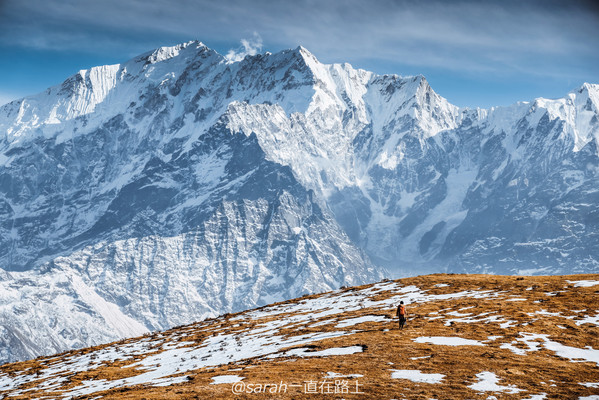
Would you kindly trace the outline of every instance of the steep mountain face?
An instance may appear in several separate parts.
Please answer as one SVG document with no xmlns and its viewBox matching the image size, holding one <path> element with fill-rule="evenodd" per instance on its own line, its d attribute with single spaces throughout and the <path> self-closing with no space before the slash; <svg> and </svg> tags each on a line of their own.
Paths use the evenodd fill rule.
<svg viewBox="0 0 599 400">
<path fill-rule="evenodd" d="M 228 105 L 237 98 L 274 102 L 288 92 L 297 98 L 284 104 L 287 108 L 302 107 L 312 83 L 298 64 L 298 52 L 287 52 L 269 57 L 268 62 L 227 64 L 221 56 L 196 42 L 143 55 L 127 64 L 84 71 L 45 93 L 7 105 L 2 110 L 2 207 L 0 324 L 3 330 L 0 361 L 21 359 L 164 328 L 228 312 L 380 278 L 383 272 L 374 268 L 361 249 L 357 248 L 335 221 L 330 211 L 297 181 L 289 167 L 269 160 L 255 134 L 244 135 L 227 128 Z"/>
<path fill-rule="evenodd" d="M 497 273 L 552 273 L 584 271 L 595 271 L 598 265 L 597 253 L 597 174 L 598 170 L 597 145 L 599 126 L 597 119 L 598 86 L 585 85 L 581 90 L 570 94 L 564 99 L 551 101 L 539 100 L 532 104 L 519 104 L 507 109 L 462 111 L 456 128 L 442 132 L 423 141 L 412 137 L 403 137 L 392 154 L 398 162 L 391 165 L 380 162 L 371 167 L 368 174 L 374 184 L 370 196 L 382 210 L 382 215 L 397 218 L 387 231 L 390 241 L 377 240 L 376 246 L 391 244 L 388 248 L 373 248 L 376 254 L 389 254 L 392 262 L 402 261 L 413 267 L 416 263 L 433 269 L 446 268 L 449 272 L 482 271 Z M 375 227 L 368 239 L 385 230 Z M 588 124 L 576 122 L 586 118 L 592 122 Z"/>
<path fill-rule="evenodd" d="M 434 92 L 423 77 L 379 76 L 344 65 L 322 65 L 304 49 L 299 50 L 314 76 L 314 96 L 306 112 L 288 115 L 278 105 L 242 103 L 231 106 L 229 127 L 247 133 L 256 132 L 261 145 L 274 161 L 291 166 L 295 176 L 305 186 L 314 190 L 334 213 L 337 221 L 354 242 L 364 249 L 376 264 L 405 275 L 426 271 L 516 273 L 559 273 L 596 271 L 599 266 L 597 232 L 598 215 L 595 206 L 598 195 L 599 86 L 586 84 L 559 100 L 538 99 L 534 102 L 487 110 L 458 109 Z"/>
<path fill-rule="evenodd" d="M 314 292 L 376 280 L 388 273 L 416 275 L 425 271 L 479 271 L 499 273 L 559 273 L 599 271 L 598 156 L 599 130 L 599 86 L 587 84 L 560 100 L 538 100 L 490 110 L 458 109 L 434 92 L 423 77 L 380 76 L 343 64 L 323 65 L 304 48 L 252 56 L 234 64 L 197 41 L 149 52 L 123 64 L 86 69 L 43 93 L 0 107 L 0 287 L 0 362 L 94 344 Z"/>
<path fill-rule="evenodd" d="M 327 213 L 312 201 L 312 195 L 295 181 L 289 169 L 265 160 L 254 136 L 248 137 L 212 130 L 197 140 L 190 152 L 175 157 L 169 162 L 152 159 L 146 165 L 142 174 L 120 190 L 91 231 L 83 234 L 85 246 L 65 256 L 59 256 L 30 271 L 7 273 L 3 282 L 3 344 L 6 359 L 23 359 L 48 352 L 77 347 L 181 324 L 184 321 L 202 319 L 225 311 L 246 309 L 310 292 L 319 292 L 355 282 L 367 281 L 378 275 Z M 203 177 L 216 170 L 220 181 L 210 193 L 184 189 L 197 183 L 192 175 L 198 173 Z M 132 215 L 132 209 L 141 210 L 138 215 Z"/>
</svg>

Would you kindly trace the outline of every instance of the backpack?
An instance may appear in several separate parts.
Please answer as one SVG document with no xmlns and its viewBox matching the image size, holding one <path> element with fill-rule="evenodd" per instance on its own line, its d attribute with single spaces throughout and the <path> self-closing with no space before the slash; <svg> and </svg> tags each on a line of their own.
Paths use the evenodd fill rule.
<svg viewBox="0 0 599 400">
<path fill-rule="evenodd" d="M 397 313 L 398 316 L 405 316 L 405 306 L 403 305 L 399 305 Z"/>
</svg>

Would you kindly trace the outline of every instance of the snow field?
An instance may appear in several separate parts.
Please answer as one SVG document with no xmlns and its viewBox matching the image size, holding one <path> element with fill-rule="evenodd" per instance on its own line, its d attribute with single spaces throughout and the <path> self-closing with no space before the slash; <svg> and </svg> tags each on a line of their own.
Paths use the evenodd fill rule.
<svg viewBox="0 0 599 400">
<path fill-rule="evenodd" d="M 475 340 L 467 339 L 459 337 L 419 337 L 412 340 L 417 343 L 429 343 L 437 345 L 452 346 L 484 346 L 485 344 L 479 341 Z"/>
<path fill-rule="evenodd" d="M 512 394 L 520 392 L 523 390 L 518 388 L 513 385 L 504 386 L 498 385 L 499 379 L 493 372 L 484 371 L 476 375 L 479 381 L 469 386 L 473 390 L 481 392 L 504 392 Z"/>
</svg>

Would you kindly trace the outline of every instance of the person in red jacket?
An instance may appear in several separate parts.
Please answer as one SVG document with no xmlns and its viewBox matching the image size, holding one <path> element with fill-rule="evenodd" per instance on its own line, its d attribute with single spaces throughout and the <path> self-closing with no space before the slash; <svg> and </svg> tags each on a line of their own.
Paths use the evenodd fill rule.
<svg viewBox="0 0 599 400">
<path fill-rule="evenodd" d="M 406 321 L 407 312 L 403 301 L 400 301 L 400 305 L 398 306 L 396 315 L 399 317 L 399 329 L 403 329 L 404 326 Z"/>
</svg>

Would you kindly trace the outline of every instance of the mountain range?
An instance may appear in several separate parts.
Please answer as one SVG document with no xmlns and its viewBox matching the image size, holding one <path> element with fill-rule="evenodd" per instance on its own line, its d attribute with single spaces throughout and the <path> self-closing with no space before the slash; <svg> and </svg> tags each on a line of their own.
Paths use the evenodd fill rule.
<svg viewBox="0 0 599 400">
<path fill-rule="evenodd" d="M 458 108 L 434 92 L 423 76 L 379 75 L 344 64 L 322 64 L 305 48 L 254 55 L 234 63 L 197 41 L 151 51 L 124 63 L 83 70 L 45 92 L 0 106 L 0 362 L 19 360 L 68 349 L 88 346 L 300 296 L 379 280 L 386 276 L 416 275 L 431 272 L 465 272 L 511 274 L 560 274 L 599 272 L 599 85 L 585 84 L 558 100 L 541 99 L 486 110 Z"/>
</svg>

